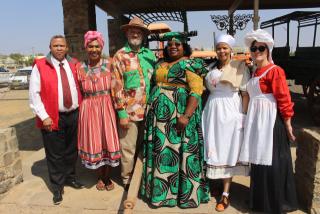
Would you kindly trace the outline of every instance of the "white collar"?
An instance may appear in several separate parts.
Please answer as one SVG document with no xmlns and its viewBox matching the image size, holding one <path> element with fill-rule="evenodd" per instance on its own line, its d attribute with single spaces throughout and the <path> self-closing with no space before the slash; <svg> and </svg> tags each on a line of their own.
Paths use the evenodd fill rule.
<svg viewBox="0 0 320 214">
<path fill-rule="evenodd" d="M 67 61 L 65 57 L 61 62 L 57 60 L 57 59 L 52 56 L 51 57 L 51 61 L 54 65 L 59 66 L 60 63 L 63 63 L 64 65 L 68 62 Z"/>
</svg>

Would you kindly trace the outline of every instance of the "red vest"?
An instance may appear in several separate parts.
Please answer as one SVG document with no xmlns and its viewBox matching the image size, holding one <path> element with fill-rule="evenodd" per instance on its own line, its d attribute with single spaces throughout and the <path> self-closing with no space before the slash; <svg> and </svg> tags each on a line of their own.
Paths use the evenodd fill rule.
<svg viewBox="0 0 320 214">
<path fill-rule="evenodd" d="M 43 103 L 46 111 L 50 118 L 52 119 L 53 123 L 52 129 L 57 130 L 59 129 L 58 125 L 59 117 L 58 94 L 58 79 L 56 71 L 51 61 L 51 55 L 48 55 L 46 58 L 36 59 L 34 64 L 36 64 L 39 71 L 40 77 L 40 86 L 41 84 L 40 92 L 40 96 Z M 80 106 L 82 99 L 79 84 L 76 72 L 76 64 L 79 62 L 74 58 L 67 57 L 75 82 L 78 95 L 78 101 Z M 38 128 L 43 128 L 43 124 L 42 120 L 38 117 L 36 117 L 36 123 Z"/>
</svg>

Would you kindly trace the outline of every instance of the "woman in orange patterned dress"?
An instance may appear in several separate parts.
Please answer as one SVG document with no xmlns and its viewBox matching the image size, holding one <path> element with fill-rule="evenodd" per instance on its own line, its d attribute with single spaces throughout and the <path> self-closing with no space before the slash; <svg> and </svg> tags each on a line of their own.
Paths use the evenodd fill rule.
<svg viewBox="0 0 320 214">
<path fill-rule="evenodd" d="M 78 142 L 78 146 L 79 154 L 85 167 L 87 168 L 96 170 L 98 174 L 98 181 L 95 187 L 99 190 L 112 190 L 114 186 L 109 176 L 109 166 L 114 167 L 119 165 L 120 155 L 120 149 L 116 123 L 116 118 L 113 105 L 110 94 L 111 84 L 110 61 L 101 57 L 104 44 L 103 36 L 100 32 L 94 31 L 89 31 L 84 35 L 85 43 L 85 49 L 88 56 L 88 60 L 80 63 L 78 66 L 78 77 L 83 96 L 83 101 L 80 106 L 79 111 Z"/>
</svg>

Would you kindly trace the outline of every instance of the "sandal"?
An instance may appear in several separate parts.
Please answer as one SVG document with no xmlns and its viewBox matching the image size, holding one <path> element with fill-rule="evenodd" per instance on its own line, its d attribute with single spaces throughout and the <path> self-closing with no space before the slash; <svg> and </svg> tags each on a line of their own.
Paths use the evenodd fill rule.
<svg viewBox="0 0 320 214">
<path fill-rule="evenodd" d="M 110 178 L 109 178 L 107 179 L 106 180 L 105 185 L 105 189 L 108 191 L 110 191 L 114 189 L 114 185 Z"/>
<path fill-rule="evenodd" d="M 215 208 L 216 211 L 221 212 L 225 211 L 229 205 L 230 203 L 229 197 L 228 197 L 224 195 L 222 195 L 222 197 L 219 203 L 218 202 Z"/>
<path fill-rule="evenodd" d="M 98 179 L 98 181 L 96 185 L 96 189 L 99 191 L 101 191 L 105 190 L 106 187 L 105 184 L 102 179 Z"/>
</svg>

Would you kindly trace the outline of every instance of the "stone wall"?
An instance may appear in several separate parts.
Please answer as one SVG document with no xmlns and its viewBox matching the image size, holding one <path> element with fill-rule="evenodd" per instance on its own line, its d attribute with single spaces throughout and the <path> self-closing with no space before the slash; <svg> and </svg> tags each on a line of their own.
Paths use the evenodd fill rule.
<svg viewBox="0 0 320 214">
<path fill-rule="evenodd" d="M 320 152 L 319 148 L 320 142 L 320 128 L 312 128 L 308 129 L 302 129 L 298 132 L 297 137 L 297 148 L 296 152 L 297 156 L 295 164 L 295 170 L 296 184 L 298 199 L 301 205 L 310 213 L 320 213 Z"/>
<path fill-rule="evenodd" d="M 121 25 L 126 24 L 131 20 L 129 20 L 122 16 L 121 18 L 109 19 L 108 20 L 108 29 L 109 47 L 109 55 L 112 57 L 116 52 L 118 50 L 123 47 L 127 40 L 126 39 L 125 34 L 120 28 Z"/>
<path fill-rule="evenodd" d="M 14 128 L 7 128 L 5 129 L 0 129 L 0 197 L 12 187 L 17 184 L 23 181 L 22 168 L 22 164 L 18 147 L 18 143 L 16 135 L 16 132 Z"/>
</svg>

